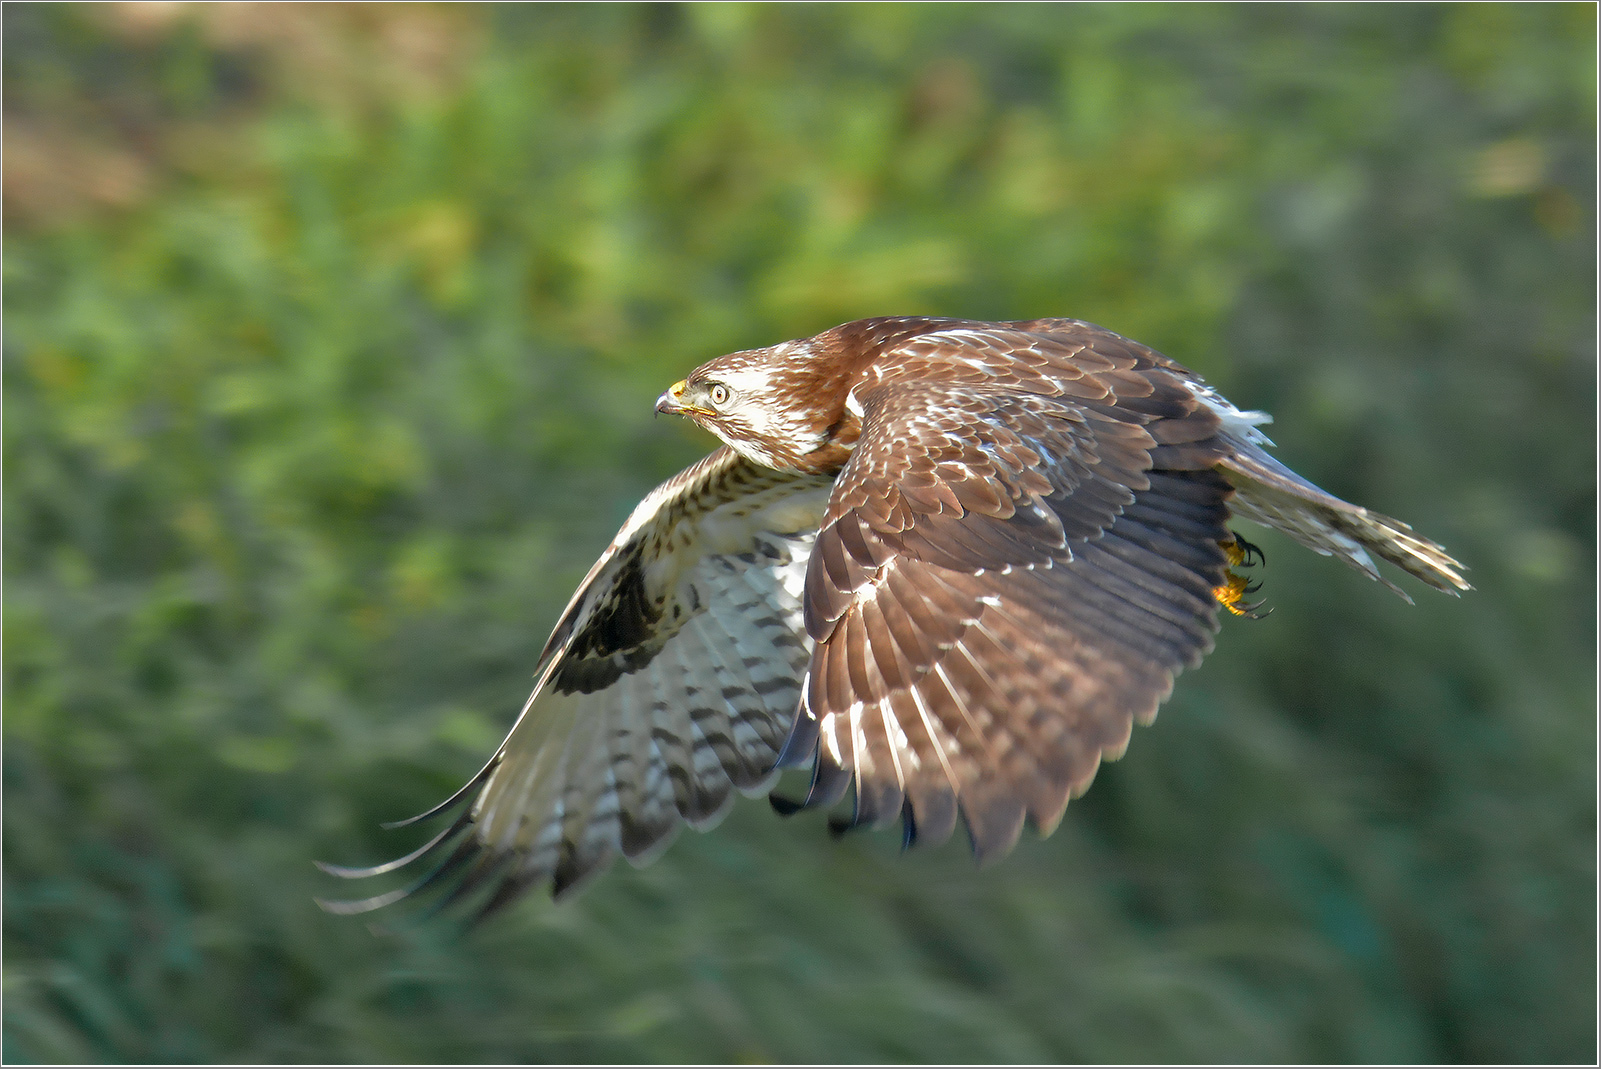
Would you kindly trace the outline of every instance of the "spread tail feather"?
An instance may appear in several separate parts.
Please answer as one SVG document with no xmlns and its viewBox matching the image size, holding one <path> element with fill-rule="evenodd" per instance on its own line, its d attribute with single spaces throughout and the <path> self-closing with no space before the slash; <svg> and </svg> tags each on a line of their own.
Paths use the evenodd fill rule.
<svg viewBox="0 0 1601 1069">
<path fill-rule="evenodd" d="M 1384 559 L 1435 588 L 1454 595 L 1471 588 L 1461 574 L 1467 569 L 1436 543 L 1413 533 L 1407 524 L 1334 497 L 1291 471 L 1254 444 L 1236 439 L 1236 452 L 1220 465 L 1236 493 L 1229 505 L 1233 514 L 1280 531 L 1319 554 L 1335 556 L 1374 579 L 1410 603 L 1412 599 L 1404 591 L 1380 574 L 1373 557 Z"/>
</svg>

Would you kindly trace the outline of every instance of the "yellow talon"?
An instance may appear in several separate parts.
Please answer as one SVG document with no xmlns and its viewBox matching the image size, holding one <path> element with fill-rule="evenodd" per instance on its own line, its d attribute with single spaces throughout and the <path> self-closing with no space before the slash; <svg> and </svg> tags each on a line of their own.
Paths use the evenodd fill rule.
<svg viewBox="0 0 1601 1069">
<path fill-rule="evenodd" d="M 1244 596 L 1257 590 L 1259 586 L 1250 582 L 1246 577 L 1233 571 L 1232 567 L 1251 567 L 1265 562 L 1265 557 L 1257 547 L 1234 534 L 1230 541 L 1218 543 L 1224 551 L 1231 568 L 1225 572 L 1225 584 L 1214 588 L 1213 593 L 1220 604 L 1232 615 L 1258 619 L 1268 614 L 1255 612 L 1264 602 L 1242 603 Z"/>
<path fill-rule="evenodd" d="M 1238 604 L 1247 592 L 1248 584 L 1246 577 L 1230 571 L 1225 574 L 1226 581 L 1224 585 L 1214 588 L 1213 592 L 1219 603 L 1230 613 L 1237 616 L 1250 616 L 1254 606 L 1242 606 Z"/>
</svg>

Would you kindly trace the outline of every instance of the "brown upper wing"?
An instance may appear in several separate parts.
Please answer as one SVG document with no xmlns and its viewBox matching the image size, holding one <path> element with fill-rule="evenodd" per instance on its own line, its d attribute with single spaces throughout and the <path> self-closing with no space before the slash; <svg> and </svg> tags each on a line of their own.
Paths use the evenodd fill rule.
<svg viewBox="0 0 1601 1069">
<path fill-rule="evenodd" d="M 407 858 L 366 870 L 323 866 L 338 876 L 374 876 L 426 858 L 438 865 L 412 887 L 359 901 L 323 903 L 336 912 L 359 912 L 380 907 L 449 875 L 457 878 L 447 903 L 489 884 L 483 914 L 505 904 L 530 887 L 549 880 L 558 896 L 621 854 L 640 864 L 654 856 L 683 822 L 706 828 L 724 813 L 735 791 L 758 794 L 771 785 L 777 754 L 793 723 L 811 644 L 803 631 L 801 599 L 805 565 L 832 480 L 759 468 L 723 447 L 649 494 L 581 584 L 541 655 L 535 689 L 497 755 L 457 795 L 423 817 L 466 806 L 440 836 Z"/>
<path fill-rule="evenodd" d="M 981 858 L 1010 849 L 1026 815 L 1048 831 L 1070 799 L 1087 786 L 1103 756 L 1121 754 L 1134 721 L 1149 722 L 1177 672 L 1208 653 L 1216 627 L 1215 588 L 1224 573 L 1228 485 L 1213 469 L 1227 448 L 1218 439 L 1219 420 L 1184 384 L 1189 375 L 1134 342 L 1075 321 L 1050 321 L 1035 328 L 965 326 L 919 337 L 880 357 L 856 392 L 864 431 L 837 483 L 808 566 L 805 611 L 814 649 L 799 719 L 784 758 L 817 754 L 808 804 L 830 804 L 854 781 L 857 823 L 881 824 L 903 817 L 910 836 L 937 841 L 949 836 L 960 813 Z"/>
</svg>

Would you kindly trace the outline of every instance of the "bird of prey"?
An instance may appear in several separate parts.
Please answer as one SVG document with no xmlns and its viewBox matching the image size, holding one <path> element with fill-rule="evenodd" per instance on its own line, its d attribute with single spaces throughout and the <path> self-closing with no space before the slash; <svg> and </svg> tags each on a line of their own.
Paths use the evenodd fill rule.
<svg viewBox="0 0 1601 1069">
<path fill-rule="evenodd" d="M 1135 723 L 1150 723 L 1180 672 L 1211 650 L 1220 610 L 1250 615 L 1239 567 L 1255 552 L 1226 526 L 1233 516 L 1259 522 L 1408 596 L 1378 572 L 1377 557 L 1448 593 L 1470 589 L 1456 560 L 1402 523 L 1331 496 L 1268 455 L 1264 413 L 1239 410 L 1195 374 L 1140 343 L 1072 318 L 994 322 L 891 316 L 852 322 L 803 340 L 717 357 L 666 390 L 655 410 L 689 417 L 725 444 L 654 490 L 639 505 L 580 585 L 539 656 L 534 690 L 498 752 L 458 793 L 417 820 L 457 813 L 440 834 L 407 857 L 365 869 L 323 866 L 336 875 L 365 878 L 423 862 L 429 869 L 411 886 L 362 900 L 323 903 L 335 912 L 364 912 L 448 880 L 441 905 L 468 900 L 484 916 L 540 884 L 563 896 L 621 855 L 639 866 L 656 857 L 682 825 L 709 828 L 739 794 L 768 793 L 783 767 L 811 765 L 811 786 L 802 800 L 771 799 L 780 812 L 853 800 L 836 827 L 903 825 L 907 843 L 941 843 L 962 823 L 980 860 L 1007 853 L 1027 819 L 1048 835 L 1103 761 L 1122 755 Z"/>
</svg>

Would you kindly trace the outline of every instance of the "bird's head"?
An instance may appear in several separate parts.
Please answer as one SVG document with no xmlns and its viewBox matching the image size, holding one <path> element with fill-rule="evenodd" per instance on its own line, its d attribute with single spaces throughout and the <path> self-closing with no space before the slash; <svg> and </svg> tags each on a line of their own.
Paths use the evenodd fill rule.
<svg viewBox="0 0 1601 1069">
<path fill-rule="evenodd" d="M 704 364 L 665 391 L 656 403 L 655 412 L 685 415 L 753 462 L 782 470 L 814 472 L 835 472 L 845 461 L 860 429 L 859 419 L 844 410 L 847 387 L 828 380 L 820 357 L 808 342 L 790 342 L 778 346 L 729 354 Z"/>
<path fill-rule="evenodd" d="M 737 352 L 711 360 L 668 389 L 657 401 L 656 411 L 686 415 L 753 462 L 782 470 L 833 475 L 846 463 L 862 430 L 863 408 L 853 390 L 871 383 L 873 363 L 881 353 L 908 339 L 957 321 L 920 317 L 881 317 L 850 322 L 809 338 L 760 349 Z"/>
</svg>

